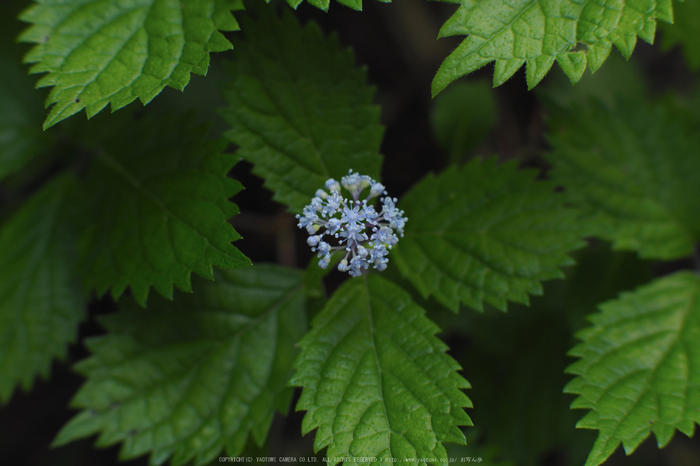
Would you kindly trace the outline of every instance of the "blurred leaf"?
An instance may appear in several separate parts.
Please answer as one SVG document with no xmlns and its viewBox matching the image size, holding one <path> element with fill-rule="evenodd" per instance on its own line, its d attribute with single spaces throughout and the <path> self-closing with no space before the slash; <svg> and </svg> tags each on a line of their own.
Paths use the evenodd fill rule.
<svg viewBox="0 0 700 466">
<path fill-rule="evenodd" d="M 129 459 L 151 452 L 150 465 L 161 465 L 170 458 L 173 466 L 190 462 L 200 465 L 212 460 L 224 450 L 228 456 L 239 456 L 250 432 L 258 445 L 264 444 L 275 410 L 287 413 L 293 390 L 286 387 L 293 360 L 298 351 L 295 346 L 306 330 L 302 276 L 298 271 L 272 266 L 255 266 L 244 269 L 220 272 L 216 282 L 195 281 L 194 294 L 179 294 L 173 303 L 158 297 L 146 311 L 135 306 L 123 306 L 122 311 L 101 320 L 109 334 L 88 340 L 87 344 L 93 355 L 77 364 L 76 369 L 88 379 L 72 401 L 72 406 L 85 409 L 65 425 L 54 441 L 54 447 L 100 432 L 96 446 L 103 447 L 122 442 L 121 459 Z"/>
<path fill-rule="evenodd" d="M 582 358 L 568 368 L 567 372 L 578 376 L 567 385 L 565 392 L 580 395 L 571 407 L 591 410 L 576 426 L 600 431 L 585 466 L 596 466 L 604 462 L 622 443 L 627 454 L 632 453 L 651 432 L 655 434 L 660 448 L 668 444 L 676 429 L 691 437 L 700 418 L 700 303 L 698 299 L 700 280 L 695 273 L 681 272 L 657 280 L 630 293 L 624 293 L 616 300 L 600 305 L 601 312 L 591 317 L 592 326 L 577 334 L 584 341 L 570 351 L 570 355 Z"/>
<path fill-rule="evenodd" d="M 567 271 L 566 280 L 561 282 L 553 282 L 541 299 L 542 305 L 553 311 L 566 308 L 566 317 L 572 330 L 577 331 L 588 325 L 587 316 L 596 309 L 600 303 L 615 298 L 621 291 L 629 291 L 650 281 L 653 277 L 649 262 L 641 260 L 637 255 L 631 252 L 619 251 L 611 251 L 609 243 L 598 243 L 576 252 L 574 256 L 576 263 L 575 267 Z"/>
<path fill-rule="evenodd" d="M 508 300 L 527 304 L 529 294 L 541 294 L 541 281 L 564 276 L 559 267 L 573 263 L 568 253 L 584 244 L 581 239 L 589 225 L 578 222 L 578 212 L 565 206 L 566 196 L 554 193 L 554 183 L 536 180 L 533 171 L 517 170 L 514 163 L 498 165 L 494 157 L 484 161 L 474 160 L 460 168 L 452 167 L 437 176 L 429 174 L 404 197 L 400 203 L 408 220 L 403 238 L 391 253 L 400 271 L 425 297 L 431 296 L 455 312 L 461 303 L 481 311 L 484 301 L 504 311 Z"/>
<path fill-rule="evenodd" d="M 583 461 L 592 438 L 577 432 L 574 427 L 577 417 L 569 408 L 570 398 L 561 392 L 568 379 L 563 372 L 569 362 L 566 353 L 573 338 L 568 319 L 568 307 L 570 303 L 566 295 L 567 281 L 546 282 L 544 297 L 534 297 L 529 308 L 518 305 L 512 306 L 508 313 L 495 313 L 492 309 L 482 314 L 472 313 L 466 331 L 445 334 L 446 341 L 470 378 L 473 388 L 470 394 L 476 408 L 471 418 L 482 431 L 484 441 L 501 452 L 500 457 L 511 460 L 518 466 L 540 466 L 544 457 L 557 452 L 567 452 L 573 465 Z"/>
<path fill-rule="evenodd" d="M 700 29 L 700 3 L 693 0 L 686 0 L 681 3 L 675 5 L 674 12 L 674 20 L 672 25 L 668 24 L 662 24 L 661 46 L 665 49 L 669 49 L 678 44 L 682 47 L 684 56 L 689 66 L 696 70 L 700 68 L 700 44 L 697 39 L 697 34 Z"/>
<path fill-rule="evenodd" d="M 554 166 L 552 176 L 602 227 L 600 234 L 611 241 L 616 249 L 636 250 L 644 258 L 674 259 L 689 255 L 700 238 L 700 163 L 700 134 L 691 130 L 681 114 L 667 110 L 662 104 L 651 105 L 642 101 L 627 101 L 612 108 L 597 103 L 587 108 L 571 109 L 552 120 L 553 129 L 550 138 L 554 151 L 547 157 Z"/>
<path fill-rule="evenodd" d="M 544 84 L 536 88 L 535 92 L 547 101 L 565 109 L 575 109 L 589 105 L 597 101 L 613 107 L 618 100 L 623 99 L 629 100 L 646 98 L 648 94 L 648 87 L 644 76 L 634 60 L 626 60 L 618 54 L 612 54 L 608 59 L 604 67 L 592 74 L 589 69 L 584 73 L 580 81 L 574 86 L 563 72 L 553 72 Z M 549 111 L 553 110 L 550 104 Z M 556 118 L 557 114 L 552 118 Z"/>
<path fill-rule="evenodd" d="M 0 109 L 0 174 L 0 180 L 19 170 L 32 161 L 34 157 L 47 147 L 47 139 L 40 127 L 45 114 L 41 99 L 43 95 L 33 89 L 32 80 L 27 78 L 20 64 L 8 56 L 0 55 Z"/>
<path fill-rule="evenodd" d="M 317 428 L 314 445 L 315 452 L 327 446 L 328 463 L 335 466 L 343 456 L 385 459 L 446 458 L 446 452 L 442 442 L 464 443 L 464 437 L 458 426 L 472 424 L 463 409 L 472 405 L 461 389 L 470 386 L 456 371 L 460 368 L 455 361 L 444 353 L 447 347 L 433 335 L 439 330 L 425 315 L 425 311 L 410 300 L 410 296 L 394 285 L 377 275 L 370 275 L 362 278 L 348 280 L 331 298 L 324 310 L 314 319 L 311 330 L 301 341 L 302 352 L 295 363 L 297 372 L 289 383 L 304 388 L 296 409 L 307 410 L 302 427 L 303 434 Z M 357 464 L 351 458 L 346 464 Z"/>
<path fill-rule="evenodd" d="M 362 11 L 362 0 L 337 0 L 339 4 L 346 6 L 354 10 L 358 11 Z M 330 0 L 306 0 L 309 4 L 324 11 L 328 11 L 330 4 Z M 286 0 L 291 7 L 295 9 L 304 1 L 302 0 Z M 391 3 L 391 0 L 376 0 L 385 3 Z"/>
<path fill-rule="evenodd" d="M 293 212 L 300 212 L 329 177 L 340 179 L 351 169 L 378 179 L 382 160 L 379 151 L 383 129 L 379 122 L 379 108 L 371 104 L 375 90 L 367 85 L 365 70 L 355 66 L 353 53 L 348 49 L 341 49 L 336 36 L 325 38 L 317 24 L 310 23 L 302 29 L 288 11 L 279 19 L 270 7 L 259 7 L 257 20 L 245 16 L 240 20 L 247 41 L 234 41 L 236 52 L 230 71 L 230 79 L 224 83 L 222 92 L 230 105 L 221 112 L 232 128 L 225 135 L 239 146 L 239 155 L 255 164 L 253 171 L 265 180 L 265 186 L 274 192 L 274 199 L 289 206 Z"/>
<path fill-rule="evenodd" d="M 65 357 L 68 344 L 76 340 L 79 323 L 85 316 L 85 305 L 79 285 L 74 275 L 76 262 L 75 240 L 66 220 L 67 200 L 76 180 L 70 176 L 61 176 L 48 183 L 0 227 L 0 375 L 0 401 L 8 402 L 16 386 L 20 384 L 25 391 L 31 388 L 37 374 L 47 379 L 53 359 Z"/>
<path fill-rule="evenodd" d="M 484 81 L 457 83 L 436 97 L 432 117 L 433 131 L 441 148 L 448 156 L 450 162 L 455 163 L 461 160 L 467 155 L 480 143 L 489 136 L 496 123 L 496 104 L 492 88 Z"/>
<path fill-rule="evenodd" d="M 479 433 L 479 428 L 470 428 L 466 433 L 467 445 L 448 444 L 446 447 L 450 460 L 456 463 L 482 463 L 489 466 L 517 466 L 512 461 L 504 460 L 502 458 L 501 452 L 498 447 L 492 444 L 483 444 L 478 443 Z"/>
</svg>

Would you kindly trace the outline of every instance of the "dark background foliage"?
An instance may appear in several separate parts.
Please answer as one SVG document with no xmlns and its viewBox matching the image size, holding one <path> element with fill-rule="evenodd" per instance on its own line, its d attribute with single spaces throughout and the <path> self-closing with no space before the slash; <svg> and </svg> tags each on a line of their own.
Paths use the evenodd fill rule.
<svg viewBox="0 0 700 466">
<path fill-rule="evenodd" d="M 574 423 L 584 414 L 567 409 L 574 397 L 560 393 L 569 378 L 562 371 L 572 360 L 564 355 L 574 342 L 573 332 L 585 325 L 584 315 L 594 311 L 596 304 L 647 281 L 651 276 L 669 272 L 628 254 L 611 253 L 607 244 L 596 243 L 578 255 L 579 266 L 569 269 L 569 280 L 547 283 L 544 297 L 535 299 L 530 309 L 512 305 L 507 315 L 489 309 L 482 315 L 466 309 L 456 317 L 433 302 L 424 303 L 440 326 L 453 355 L 464 367 L 464 375 L 475 388 L 468 393 L 477 408 L 469 412 L 478 428 L 467 429 L 470 447 L 453 449 L 454 456 L 482 457 L 484 465 L 494 465 L 509 460 L 513 464 L 555 466 L 582 464 L 595 437 L 594 432 L 575 430 Z M 399 197 L 427 173 L 443 170 L 452 156 L 439 146 L 432 131 L 431 116 L 435 101 L 430 96 L 430 83 L 440 63 L 459 42 L 458 38 L 436 40 L 439 28 L 456 6 L 420 0 L 401 0 L 391 5 L 367 0 L 361 13 L 333 3 L 328 14 L 302 3 L 296 14 L 303 21 L 316 20 L 327 33 L 337 32 L 343 45 L 353 48 L 359 64 L 367 67 L 369 81 L 377 87 L 376 103 L 380 106 L 386 130 L 381 152 L 386 155 L 381 178 L 391 194 Z M 91 438 L 54 450 L 48 447 L 59 428 L 75 413 L 66 407 L 83 380 L 70 371 L 70 364 L 88 355 L 80 343 L 71 347 L 68 360 L 54 364 L 50 381 L 39 381 L 29 393 L 17 392 L 8 405 L 0 407 L 0 465 L 106 465 L 118 463 L 118 447 L 95 451 Z M 522 165 L 542 168 L 544 177 L 547 169 L 540 155 L 547 147 L 543 137 L 546 117 L 541 95 L 550 87 L 568 93 L 584 89 L 584 83 L 572 88 L 556 66 L 535 93 L 527 90 L 523 70 L 493 92 L 496 105 L 494 128 L 485 132 L 481 141 L 460 157 L 497 153 L 501 159 L 519 158 Z M 235 198 L 243 213 L 231 221 L 244 238 L 236 246 L 255 262 L 275 262 L 303 268 L 310 255 L 293 217 L 272 199 L 244 161 L 232 173 L 247 189 Z M 212 123 L 212 136 L 220 135 L 225 126 L 214 110 L 224 105 L 215 84 L 222 78 L 221 62 L 236 52 L 214 54 L 209 77 L 194 76 L 184 94 L 169 88 L 139 113 L 152 114 L 196 110 L 198 120 Z M 653 93 L 688 88 L 694 79 L 678 50 L 667 52 L 640 42 L 632 58 Z M 700 465 L 700 443 L 678 434 L 667 449 L 658 451 L 651 438 L 629 459 L 620 449 L 606 464 L 615 465 Z M 269 452 L 250 445 L 251 454 L 298 456 L 311 454 L 312 435 L 300 436 L 301 413 L 293 413 L 288 417 L 279 416 L 270 433 Z M 13 41 L 24 26 L 14 18 L 30 2 L 26 0 L 4 0 L 0 6 L 0 52 L 19 60 L 28 47 Z M 94 316 L 115 311 L 115 305 L 109 298 L 93 300 L 89 319 L 80 327 L 80 339 L 102 333 Z M 0 206 L 14 206 L 28 187 L 18 184 L 0 188 Z M 469 76 L 468 80 L 490 82 L 493 68 L 487 67 Z M 477 116 L 488 110 L 476 101 L 463 111 Z M 62 129 L 75 123 L 69 120 L 51 129 L 60 143 Z M 147 457 L 121 464 L 146 465 Z M 36 101 L 40 104 L 47 91 L 38 89 Z M 31 87 L 38 77 L 27 76 L 27 87 Z M 330 276 L 328 286 L 336 286 L 338 277 Z M 76 150 L 59 144 L 56 150 Z M 605 93 L 605 82 L 597 88 Z"/>
</svg>

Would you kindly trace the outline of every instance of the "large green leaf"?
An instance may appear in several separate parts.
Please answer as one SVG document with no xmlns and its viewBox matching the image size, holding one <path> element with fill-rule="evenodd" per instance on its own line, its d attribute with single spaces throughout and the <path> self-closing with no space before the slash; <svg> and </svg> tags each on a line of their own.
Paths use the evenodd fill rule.
<svg viewBox="0 0 700 466">
<path fill-rule="evenodd" d="M 74 276 L 76 260 L 75 240 L 66 221 L 67 205 L 66 201 L 75 184 L 75 179 L 69 176 L 62 176 L 47 184 L 42 190 L 21 206 L 0 228 L 0 402 L 8 401 L 18 383 L 27 391 L 31 387 L 37 374 L 48 378 L 52 359 L 65 357 L 67 344 L 74 341 L 77 335 L 78 325 L 85 315 L 85 306 L 79 284 Z"/>
<path fill-rule="evenodd" d="M 571 0 L 446 0 L 459 5 L 458 11 L 442 26 L 440 37 L 460 35 L 468 36 L 443 62 L 433 82 L 432 90 L 435 95 L 456 79 L 495 61 L 494 85 L 501 85 L 525 64 L 528 87 L 532 88 L 546 75 L 556 60 L 572 82 L 578 82 L 587 65 L 595 72 L 608 57 L 613 43 L 626 58 L 630 56 L 639 37 L 648 42 L 653 43 L 657 19 L 668 22 L 673 22 L 672 0 L 604 0 L 599 2 Z"/>
<path fill-rule="evenodd" d="M 653 431 L 661 448 L 668 443 L 677 429 L 689 436 L 693 434 L 696 424 L 700 422 L 700 280 L 695 273 L 682 272 L 655 281 L 632 292 L 622 294 L 619 299 L 601 304 L 601 312 L 591 317 L 593 325 L 578 335 L 584 342 L 571 350 L 570 355 L 582 358 L 566 370 L 578 376 L 567 385 L 565 391 L 580 395 L 571 407 L 592 410 L 576 425 L 581 428 L 598 429 L 599 434 L 585 466 L 599 466 L 622 443 L 628 455 Z"/>
<path fill-rule="evenodd" d="M 237 51 L 230 69 L 230 78 L 223 86 L 224 96 L 230 105 L 221 112 L 232 128 L 225 135 L 240 147 L 238 154 L 255 164 L 253 172 L 265 179 L 266 186 L 274 192 L 274 199 L 290 206 L 292 211 L 300 212 L 329 177 L 340 178 L 351 169 L 378 179 L 381 162 L 379 151 L 383 130 L 379 122 L 379 108 L 372 105 L 374 89 L 366 84 L 365 70 L 355 66 L 352 51 L 341 48 L 335 35 L 325 39 L 317 25 L 310 23 L 303 29 L 288 11 L 279 19 L 269 7 L 260 6 L 256 21 L 244 16 L 240 21 L 247 40 L 234 42 Z"/>
<path fill-rule="evenodd" d="M 111 103 L 113 112 L 138 98 L 145 104 L 151 101 L 166 85 L 181 90 L 189 83 L 190 73 L 205 75 L 209 64 L 209 53 L 231 49 L 231 44 L 218 30 L 238 30 L 238 25 L 229 11 L 243 9 L 241 0 L 122 0 L 117 2 L 110 0 L 37 0 L 21 15 L 21 19 L 33 24 L 20 36 L 20 40 L 37 44 L 25 57 L 25 62 L 33 64 L 31 73 L 49 73 L 38 82 L 39 87 L 54 86 L 46 105 L 54 104 L 44 124 L 47 128 L 85 108 L 89 118 Z"/>
<path fill-rule="evenodd" d="M 585 225 L 578 222 L 577 211 L 565 207 L 566 196 L 554 192 L 554 183 L 536 180 L 533 171 L 517 170 L 513 162 L 498 166 L 495 157 L 482 162 L 476 159 L 460 168 L 452 167 L 437 176 L 430 174 L 410 191 L 399 203 L 408 219 L 404 236 L 391 254 L 402 274 L 412 282 L 424 297 L 431 296 L 456 312 L 461 302 L 480 311 L 484 301 L 505 310 L 507 300 L 528 303 L 528 294 L 541 294 L 541 280 L 564 277 L 559 267 L 573 263 L 566 253 L 584 244 L 580 238 L 585 231 Z"/>
<path fill-rule="evenodd" d="M 359 458 L 395 459 L 417 463 L 416 458 L 434 458 L 434 462 L 447 458 L 443 442 L 464 443 L 464 437 L 458 426 L 472 424 L 463 409 L 472 405 L 462 390 L 469 385 L 457 372 L 459 365 L 443 352 L 448 348 L 434 336 L 438 328 L 424 316 L 425 311 L 413 302 L 407 293 L 378 275 L 361 278 L 349 280 L 337 290 L 321 313 L 314 319 L 311 330 L 300 343 L 302 351 L 295 364 L 297 371 L 290 383 L 304 387 L 297 409 L 307 410 L 302 427 L 304 434 L 318 427 L 313 448 L 317 451 L 327 446 L 327 456 L 331 465 L 338 463 L 340 457 L 351 456 L 344 463 L 357 464 Z"/>
<path fill-rule="evenodd" d="M 172 298 L 173 284 L 186 291 L 190 291 L 190 276 L 192 271 L 206 278 L 212 278 L 212 264 L 226 269 L 248 265 L 250 261 L 230 243 L 241 238 L 227 221 L 238 212 L 237 206 L 227 200 L 241 190 L 240 184 L 226 176 L 238 158 L 222 152 L 227 142 L 206 140 L 206 128 L 192 126 L 187 119 L 166 118 L 157 122 L 149 120 L 123 125 L 114 123 L 99 125 L 95 130 L 101 133 L 89 141 L 96 155 L 86 181 L 84 196 L 91 200 L 84 214 L 86 220 L 82 244 L 82 260 L 86 285 L 103 295 L 110 287 L 116 299 L 129 287 L 140 304 L 145 305 L 151 285 L 164 296 Z"/>
<path fill-rule="evenodd" d="M 276 409 L 287 412 L 293 391 L 286 386 L 297 350 L 295 346 L 306 330 L 302 272 L 271 266 L 255 266 L 250 268 L 221 272 L 214 283 L 198 280 L 193 294 L 179 294 L 173 303 L 160 298 L 151 304 L 147 312 L 134 306 L 125 306 L 121 311 L 102 320 L 109 334 L 88 340 L 87 344 L 93 355 L 75 366 L 88 379 L 73 400 L 72 406 L 84 409 L 60 431 L 53 445 L 61 445 L 100 432 L 96 446 L 106 446 L 122 442 L 121 456 L 124 460 L 151 452 L 150 463 L 157 466 L 170 458 L 175 465 L 193 461 L 197 466 L 212 461 L 224 448 L 228 456 L 239 456 L 250 432 L 258 444 L 263 444 Z"/>
<path fill-rule="evenodd" d="M 557 114 L 551 121 L 554 129 L 550 138 L 555 151 L 548 157 L 554 166 L 552 176 L 604 227 L 599 234 L 613 241 L 615 248 L 636 250 L 644 258 L 674 259 L 689 255 L 700 237 L 700 136 L 696 130 L 698 122 L 690 113 L 685 116 L 660 104 L 653 106 L 642 101 L 630 101 L 613 107 L 594 105 Z"/>
</svg>

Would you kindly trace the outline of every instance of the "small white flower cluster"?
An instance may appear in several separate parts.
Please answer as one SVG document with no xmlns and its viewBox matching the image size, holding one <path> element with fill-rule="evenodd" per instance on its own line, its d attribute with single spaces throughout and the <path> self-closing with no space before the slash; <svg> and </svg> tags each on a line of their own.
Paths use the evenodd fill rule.
<svg viewBox="0 0 700 466">
<path fill-rule="evenodd" d="M 303 209 L 303 215 L 297 215 L 299 228 L 305 228 L 310 235 L 307 242 L 320 259 L 318 263 L 321 268 L 326 269 L 330 263 L 331 255 L 337 250 L 343 249 L 347 252 L 338 265 L 338 270 L 349 273 L 353 277 L 359 276 L 371 265 L 379 271 L 386 269 L 388 260 L 387 255 L 389 251 L 399 240 L 397 234 L 403 238 L 403 229 L 407 219 L 403 216 L 404 212 L 395 208 L 396 198 L 384 197 L 380 199 L 381 209 L 378 213 L 373 204 L 368 203 L 372 198 L 387 194 L 382 184 L 365 175 L 360 175 L 350 170 L 347 176 L 343 176 L 340 183 L 333 179 L 327 180 L 325 184 L 326 191 L 319 189 L 309 205 Z M 346 199 L 340 194 L 341 186 L 351 194 L 352 199 Z M 336 238 L 338 244 L 333 246 L 325 240 L 324 236 Z M 370 192 L 364 200 L 359 199 L 362 191 L 369 186 Z"/>
</svg>

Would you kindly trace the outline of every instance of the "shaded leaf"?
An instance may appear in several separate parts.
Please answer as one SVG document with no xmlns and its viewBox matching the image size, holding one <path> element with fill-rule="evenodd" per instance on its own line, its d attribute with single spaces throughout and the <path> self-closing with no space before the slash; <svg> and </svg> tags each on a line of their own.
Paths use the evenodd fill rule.
<svg viewBox="0 0 700 466">
<path fill-rule="evenodd" d="M 75 184 L 75 179 L 69 176 L 61 176 L 50 182 L 24 204 L 0 228 L 0 375 L 0 401 L 7 402 L 18 384 L 25 390 L 30 389 L 37 374 L 48 379 L 52 359 L 65 357 L 68 343 L 75 342 L 79 323 L 85 316 L 85 305 L 79 285 L 74 275 L 76 262 L 75 240 L 66 220 L 66 201 Z"/>
<path fill-rule="evenodd" d="M 695 70 L 700 69 L 700 44 L 697 39 L 697 31 L 700 30 L 700 3 L 690 0 L 686 0 L 674 6 L 674 18 L 673 25 L 663 24 L 662 31 L 662 46 L 667 49 L 677 45 L 681 46 L 686 60 L 689 66 Z"/>
<path fill-rule="evenodd" d="M 150 464 L 159 465 L 170 459 L 176 465 L 192 461 L 199 466 L 211 461 L 224 450 L 229 457 L 240 454 L 250 433 L 260 446 L 265 441 L 275 410 L 287 411 L 293 393 L 286 385 L 297 350 L 295 344 L 307 330 L 301 272 L 270 266 L 255 266 L 244 269 L 224 271 L 217 276 L 216 282 L 196 281 L 193 294 L 180 294 L 173 303 L 160 298 L 150 305 L 148 311 L 127 305 L 120 311 L 101 320 L 109 334 L 88 340 L 88 346 L 93 355 L 77 364 L 76 369 L 88 379 L 72 401 L 72 406 L 84 409 L 59 432 L 53 445 L 62 445 L 77 439 L 100 433 L 95 446 L 102 447 L 122 442 L 121 456 L 124 460 L 151 452 Z"/>
<path fill-rule="evenodd" d="M 434 107 L 431 120 L 435 137 L 451 163 L 457 163 L 470 153 L 476 146 L 488 137 L 495 127 L 497 110 L 494 93 L 485 80 L 476 82 L 465 82 L 459 83 L 442 93 L 435 100 Z"/>
<path fill-rule="evenodd" d="M 173 284 L 185 291 L 191 291 L 190 276 L 192 271 L 206 278 L 213 278 L 212 267 L 233 268 L 249 265 L 250 261 L 230 243 L 240 237 L 227 220 L 238 212 L 237 206 L 227 200 L 242 189 L 239 183 L 226 176 L 238 158 L 222 152 L 226 145 L 225 141 L 206 141 L 207 128 L 193 126 L 185 119 L 165 118 L 157 122 L 149 121 L 126 125 L 114 124 L 101 126 L 103 133 L 89 142 L 95 146 L 96 157 L 87 178 L 84 195 L 92 201 L 87 207 L 82 245 L 82 262 L 87 288 L 94 288 L 101 295 L 111 288 L 113 297 L 118 298 L 129 286 L 139 304 L 145 305 L 151 285 L 165 297 L 172 297 Z"/>
<path fill-rule="evenodd" d="M 44 114 L 41 102 L 41 97 L 33 88 L 26 76 L 19 63 L 6 56 L 0 55 L 0 109 L 0 174 L 0 180 L 19 170 L 32 161 L 36 155 L 46 147 L 46 139 L 40 127 Z"/>
<path fill-rule="evenodd" d="M 544 102 L 551 108 L 551 102 L 563 108 L 573 109 L 577 106 L 587 106 L 594 102 L 601 102 L 612 107 L 620 99 L 645 99 L 649 94 L 646 78 L 637 63 L 633 60 L 626 60 L 618 54 L 612 54 L 606 62 L 605 66 L 594 73 L 587 69 L 580 80 L 574 87 L 564 73 L 554 71 L 548 78 L 547 86 L 538 86 L 534 91 L 537 96 L 543 98 Z"/>
<path fill-rule="evenodd" d="M 688 121 L 672 108 L 668 112 L 663 103 L 651 106 L 643 101 L 627 101 L 611 108 L 601 104 L 564 112 L 551 119 L 554 129 L 550 138 L 554 150 L 548 157 L 554 166 L 552 175 L 602 227 L 600 234 L 611 241 L 616 249 L 636 250 L 644 258 L 674 259 L 689 255 L 700 238 L 700 173 L 700 137 L 695 129 L 697 122 Z"/>
</svg>

